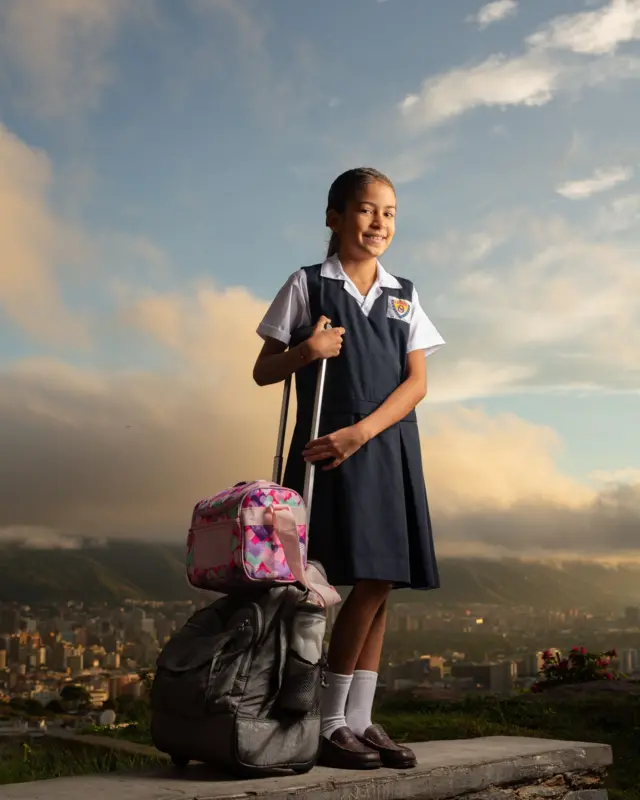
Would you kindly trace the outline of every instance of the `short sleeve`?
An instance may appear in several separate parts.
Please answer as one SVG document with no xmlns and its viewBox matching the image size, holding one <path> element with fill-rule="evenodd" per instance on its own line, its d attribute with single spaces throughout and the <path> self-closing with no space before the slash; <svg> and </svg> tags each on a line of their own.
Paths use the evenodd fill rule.
<svg viewBox="0 0 640 800">
<path fill-rule="evenodd" d="M 310 325 L 311 321 L 306 274 L 303 270 L 299 270 L 291 275 L 279 291 L 258 327 L 257 332 L 262 339 L 273 338 L 288 346 L 293 331 L 300 327 Z"/>
<path fill-rule="evenodd" d="M 442 337 L 428 317 L 420 304 L 419 297 L 417 291 L 414 286 L 412 297 L 412 308 L 408 345 L 408 352 L 419 350 L 425 350 L 425 357 L 430 355 L 440 348 L 445 342 Z"/>
</svg>

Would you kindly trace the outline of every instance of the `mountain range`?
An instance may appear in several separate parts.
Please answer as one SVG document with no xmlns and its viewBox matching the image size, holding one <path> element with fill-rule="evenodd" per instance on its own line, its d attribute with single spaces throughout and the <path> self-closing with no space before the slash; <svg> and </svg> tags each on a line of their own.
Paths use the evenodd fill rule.
<svg viewBox="0 0 640 800">
<path fill-rule="evenodd" d="M 0 544 L 0 602 L 38 603 L 73 600 L 119 602 L 126 599 L 175 601 L 197 597 L 198 593 L 187 584 L 184 562 L 184 546 L 125 541 L 112 541 L 103 546 L 91 545 L 76 549 L 35 549 L 12 544 Z M 640 604 L 640 565 L 613 566 L 581 561 L 557 563 L 461 558 L 442 558 L 439 563 L 442 588 L 435 592 L 400 592 L 393 594 L 396 601 L 422 602 L 428 606 L 476 603 L 556 609 L 580 608 L 605 610 L 626 605 Z"/>
</svg>

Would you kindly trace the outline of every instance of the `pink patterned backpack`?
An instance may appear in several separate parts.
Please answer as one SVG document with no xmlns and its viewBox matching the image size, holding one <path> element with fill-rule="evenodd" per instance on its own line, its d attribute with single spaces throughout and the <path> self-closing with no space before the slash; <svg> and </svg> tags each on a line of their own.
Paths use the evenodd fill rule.
<svg viewBox="0 0 640 800">
<path fill-rule="evenodd" d="M 196 588 L 226 593 L 230 593 L 257 583 L 272 584 L 300 583 L 309 589 L 311 600 L 327 607 L 342 601 L 339 595 L 313 563 L 307 563 L 310 505 L 313 488 L 314 467 L 308 463 L 305 480 L 304 499 L 299 494 L 280 485 L 284 439 L 291 384 L 291 377 L 285 383 L 279 434 L 272 481 L 243 482 L 197 503 L 193 512 L 187 543 L 187 575 L 190 583 Z M 317 437 L 326 362 L 320 361 L 312 429 L 312 439 Z"/>
</svg>

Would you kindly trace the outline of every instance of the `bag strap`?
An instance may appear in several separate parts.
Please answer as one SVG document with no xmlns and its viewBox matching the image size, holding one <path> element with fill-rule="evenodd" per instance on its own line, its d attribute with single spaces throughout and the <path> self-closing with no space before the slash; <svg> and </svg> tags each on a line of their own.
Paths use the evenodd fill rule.
<svg viewBox="0 0 640 800">
<path fill-rule="evenodd" d="M 269 507 L 273 514 L 273 525 L 284 551 L 285 558 L 294 578 L 308 590 L 310 602 L 320 605 L 325 608 L 341 603 L 342 599 L 336 590 L 312 564 L 308 564 L 306 570 L 303 567 L 301 551 L 296 520 L 289 506 L 273 504 Z"/>
</svg>

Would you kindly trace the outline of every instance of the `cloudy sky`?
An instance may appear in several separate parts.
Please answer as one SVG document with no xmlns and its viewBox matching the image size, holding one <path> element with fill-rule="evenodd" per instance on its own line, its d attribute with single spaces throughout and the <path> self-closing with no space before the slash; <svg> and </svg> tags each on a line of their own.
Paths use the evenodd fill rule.
<svg viewBox="0 0 640 800">
<path fill-rule="evenodd" d="M 0 16 L 0 537 L 59 543 L 82 534 L 182 541 L 194 501 L 240 479 L 269 475 L 280 390 L 257 389 L 249 377 L 259 344 L 254 330 L 271 297 L 292 270 L 321 260 L 326 243 L 324 207 L 328 185 L 346 167 L 367 164 L 387 172 L 398 185 L 398 235 L 383 263 L 391 271 L 415 280 L 425 308 L 448 344 L 429 360 L 430 396 L 420 409 L 429 494 L 440 553 L 541 554 L 634 558 L 640 549 L 640 258 L 640 0 L 454 0 L 1 0 Z"/>
</svg>

